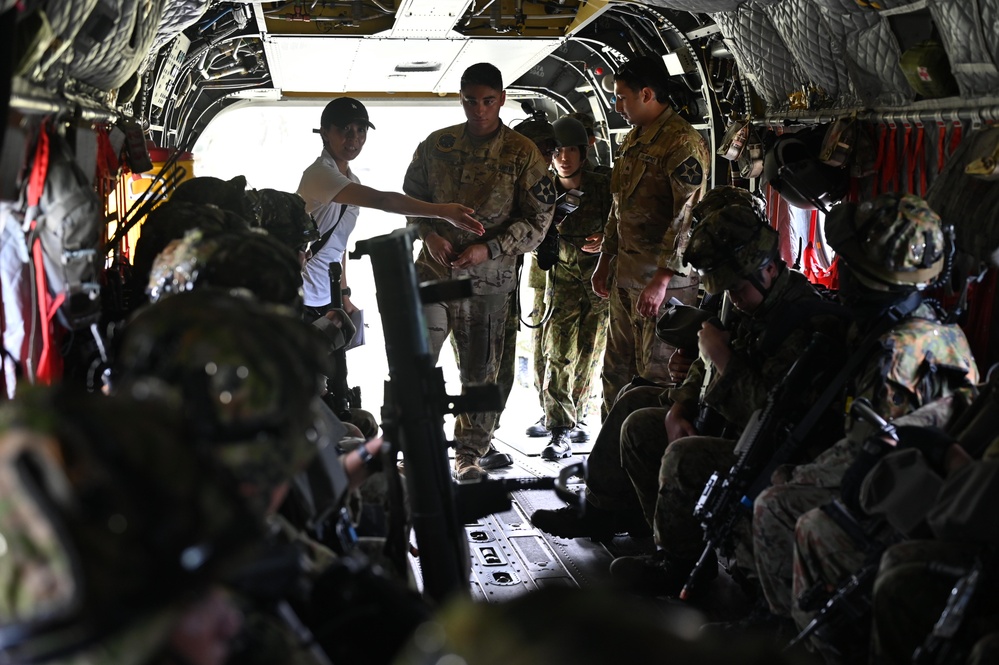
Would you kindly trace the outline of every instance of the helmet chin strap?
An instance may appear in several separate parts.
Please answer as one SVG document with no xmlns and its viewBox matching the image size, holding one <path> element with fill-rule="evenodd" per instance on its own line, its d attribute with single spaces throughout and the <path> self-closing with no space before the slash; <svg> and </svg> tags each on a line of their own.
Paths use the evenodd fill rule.
<svg viewBox="0 0 999 665">
<path fill-rule="evenodd" d="M 769 263 L 758 270 L 755 273 L 749 274 L 744 277 L 761 295 L 765 300 L 774 285 L 772 280 L 770 287 L 765 287 L 761 278 L 765 270 L 771 265 L 773 265 L 773 259 Z"/>
</svg>

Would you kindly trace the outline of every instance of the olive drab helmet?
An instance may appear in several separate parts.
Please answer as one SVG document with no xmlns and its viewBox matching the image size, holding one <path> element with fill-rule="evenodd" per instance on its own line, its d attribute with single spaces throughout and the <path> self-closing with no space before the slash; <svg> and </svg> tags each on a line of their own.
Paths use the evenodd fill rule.
<svg viewBox="0 0 999 665">
<path fill-rule="evenodd" d="M 128 634 L 131 662 L 145 662 L 147 654 L 165 640 L 170 623 L 155 620 L 181 600 L 204 589 L 243 560 L 247 547 L 261 538 L 261 531 L 238 493 L 232 476 L 196 449 L 183 446 L 185 435 L 174 404 L 147 396 L 105 396 L 56 388 L 26 387 L 0 408 L 0 621 L 0 659 L 4 662 L 113 662 L 111 644 L 122 647 L 122 636 Z"/>
<path fill-rule="evenodd" d="M 173 242 L 164 249 L 153 264 L 147 289 L 150 301 L 155 302 L 166 296 L 206 286 L 231 289 L 246 289 L 263 302 L 286 306 L 299 310 L 302 303 L 302 280 L 300 262 L 294 252 L 267 232 L 258 228 L 223 232 L 206 235 L 199 229 L 189 230 L 182 239 Z"/>
<path fill-rule="evenodd" d="M 856 278 L 868 288 L 881 291 L 923 289 L 934 281 L 942 272 L 950 247 L 946 240 L 942 221 L 925 200 L 915 195 L 890 193 L 880 195 L 873 201 L 860 204 L 844 203 L 833 208 L 825 219 L 825 233 L 827 242 L 847 264 Z"/>
<path fill-rule="evenodd" d="M 227 181 L 215 177 L 207 176 L 194 177 L 179 184 L 171 195 L 169 200 L 201 204 L 210 204 L 235 214 L 250 222 L 253 218 L 253 202 L 248 198 L 246 190 L 247 182 L 245 176 L 239 175 Z"/>
<path fill-rule="evenodd" d="M 521 122 L 512 128 L 517 132 L 534 142 L 545 158 L 549 160 L 557 146 L 557 141 L 554 129 L 552 124 L 543 120 L 537 120 L 532 118 Z"/>
<path fill-rule="evenodd" d="M 763 182 L 775 189 L 791 206 L 808 210 L 821 208 L 825 209 L 841 200 L 847 193 L 849 185 L 849 174 L 845 169 L 828 165 L 818 159 L 824 134 L 821 128 L 780 135 L 764 157 Z"/>
<path fill-rule="evenodd" d="M 552 124 L 553 128 L 557 147 L 577 146 L 582 150 L 588 146 L 589 140 L 585 127 L 578 119 L 567 116 L 558 119 Z"/>
<path fill-rule="evenodd" d="M 322 333 L 287 308 L 270 306 L 221 289 L 203 288 L 167 297 L 141 311 L 125 326 L 112 375 L 112 386 L 117 392 L 127 391 L 138 382 L 154 379 L 179 392 L 192 437 L 210 449 L 213 455 L 235 474 L 257 511 L 265 512 L 271 491 L 303 468 L 322 445 L 328 429 L 320 415 L 323 406 L 319 397 L 329 371 L 328 346 Z"/>
<path fill-rule="evenodd" d="M 703 287 L 709 293 L 717 293 L 734 286 L 740 279 L 756 279 L 756 274 L 774 260 L 778 251 L 778 233 L 767 223 L 755 198 L 744 190 L 729 186 L 712 189 L 692 210 L 693 229 L 683 257 L 698 273 Z"/>
<path fill-rule="evenodd" d="M 304 200 L 298 194 L 271 189 L 262 189 L 247 192 L 247 196 L 253 204 L 254 217 L 257 224 L 294 251 L 305 251 L 310 243 L 317 241 L 321 237 L 314 218 L 306 212 Z"/>
</svg>

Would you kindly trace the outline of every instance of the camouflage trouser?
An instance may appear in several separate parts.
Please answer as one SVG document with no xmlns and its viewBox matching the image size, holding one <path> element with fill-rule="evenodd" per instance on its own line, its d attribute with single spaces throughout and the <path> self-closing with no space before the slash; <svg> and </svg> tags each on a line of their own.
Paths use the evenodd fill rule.
<svg viewBox="0 0 999 665">
<path fill-rule="evenodd" d="M 547 427 L 573 427 L 581 420 L 583 408 L 590 395 L 594 365 L 605 347 L 609 304 L 593 292 L 591 285 L 580 281 L 556 264 L 549 276 L 552 287 L 548 304 L 551 314 L 543 329 L 543 346 L 546 363 L 542 395 Z"/>
<path fill-rule="evenodd" d="M 684 437 L 668 444 L 664 424 L 666 409 L 644 409 L 630 416 L 622 429 L 622 457 L 624 466 L 634 486 L 647 520 L 654 525 L 655 542 L 666 551 L 672 560 L 696 560 L 704 548 L 703 528 L 693 514 L 694 508 L 711 474 L 716 470 L 727 471 L 735 460 L 733 440 L 698 436 Z"/>
<path fill-rule="evenodd" d="M 448 335 L 452 333 L 454 346 L 458 359 L 459 374 L 462 386 L 485 383 L 496 383 L 503 355 L 510 300 L 513 293 L 483 295 L 424 306 L 423 311 L 427 322 L 431 356 L 436 359 Z M 482 455 L 488 450 L 497 419 L 496 412 L 459 414 L 456 419 L 454 435 L 456 446 L 470 448 Z"/>
<path fill-rule="evenodd" d="M 533 357 L 533 370 L 534 386 L 538 393 L 540 405 L 544 408 L 543 388 L 544 384 L 546 363 L 543 342 L 543 330 L 540 324 L 546 314 L 545 293 L 545 288 L 535 288 L 534 293 L 534 300 L 530 319 L 531 324 L 539 326 L 531 330 Z"/>
<path fill-rule="evenodd" d="M 519 318 L 517 312 L 517 301 L 515 297 L 511 296 L 503 342 L 502 360 L 496 382 L 500 390 L 501 399 L 504 409 L 510 394 L 515 379 L 517 354 L 517 336 L 519 329 Z M 500 414 L 496 414 L 496 422 L 494 429 L 498 427 Z M 457 360 L 457 350 L 455 346 L 456 358 Z"/>
<path fill-rule="evenodd" d="M 911 663 L 913 651 L 922 644 L 943 610 L 956 578 L 952 576 L 932 572 L 930 564 L 940 564 L 960 569 L 969 569 L 977 551 L 969 545 L 938 541 L 908 541 L 891 546 L 883 555 L 874 588 L 873 603 L 874 618 L 871 645 L 871 662 L 888 665 Z M 994 632 L 999 608 L 996 598 L 996 584 L 993 578 L 978 589 L 962 627 L 962 645 L 968 648 L 981 637 L 969 662 L 994 663 L 998 661 L 986 659 L 988 654 L 995 656 Z"/>
<path fill-rule="evenodd" d="M 610 317 L 606 350 L 602 371 L 604 414 L 608 413 L 619 391 L 636 376 L 663 385 L 669 384 L 668 361 L 675 348 L 659 340 L 655 334 L 656 322 L 668 306 L 670 297 L 676 297 L 685 304 L 696 305 L 698 289 L 696 280 L 691 286 L 691 279 L 675 276 L 655 318 L 648 318 L 639 314 L 634 308 L 643 289 L 611 288 L 610 293 Z"/>
<path fill-rule="evenodd" d="M 779 616 L 790 617 L 793 603 L 793 580 L 794 534 L 798 518 L 805 513 L 839 497 L 840 480 L 855 456 L 856 445 L 845 438 L 817 457 L 813 462 L 796 467 L 789 482 L 772 486 L 761 493 L 754 502 L 753 529 L 753 548 L 759 581 L 771 611 Z"/>
<path fill-rule="evenodd" d="M 621 441 L 622 425 L 630 414 L 636 410 L 659 405 L 661 389 L 654 387 L 642 387 L 626 391 L 603 421 L 589 457 L 586 491 L 587 500 L 599 508 L 607 510 L 632 510 L 637 513 L 641 510 L 631 482 L 622 466 Z"/>
<path fill-rule="evenodd" d="M 872 554 L 865 551 L 864 544 L 856 541 L 831 517 L 821 509 L 812 509 L 800 516 L 796 524 L 794 535 L 793 577 L 791 598 L 793 599 L 791 614 L 799 629 L 805 628 L 815 616 L 817 612 L 802 610 L 796 601 L 807 591 L 818 586 L 830 591 L 837 589 L 847 583 L 852 575 L 861 571 L 865 565 L 877 563 L 869 560 Z M 877 552 L 894 537 L 895 532 L 882 521 L 866 520 L 857 524 L 872 541 L 871 547 Z M 816 637 L 811 639 L 820 652 L 829 653 L 826 645 Z M 848 632 L 842 633 L 843 640 L 850 640 L 861 627 L 854 629 L 848 626 Z M 848 644 L 833 644 L 838 650 L 851 649 Z M 831 654 L 826 660 L 837 660 Z"/>
</svg>

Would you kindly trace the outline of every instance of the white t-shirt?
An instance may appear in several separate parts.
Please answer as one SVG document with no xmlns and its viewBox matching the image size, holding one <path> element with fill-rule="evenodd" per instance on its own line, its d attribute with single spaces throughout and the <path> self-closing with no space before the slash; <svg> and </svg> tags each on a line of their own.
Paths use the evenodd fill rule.
<svg viewBox="0 0 999 665">
<path fill-rule="evenodd" d="M 359 210 L 358 206 L 334 203 L 332 199 L 350 183 L 361 183 L 349 168 L 347 174 L 342 174 L 326 149 L 304 172 L 296 192 L 304 199 L 307 212 L 314 215 L 321 236 L 326 234 L 331 228 L 336 228 L 318 253 L 311 257 L 303 270 L 304 305 L 312 307 L 321 307 L 331 303 L 329 271 L 329 262 L 340 262 L 346 249 L 349 236 L 355 227 Z"/>
</svg>

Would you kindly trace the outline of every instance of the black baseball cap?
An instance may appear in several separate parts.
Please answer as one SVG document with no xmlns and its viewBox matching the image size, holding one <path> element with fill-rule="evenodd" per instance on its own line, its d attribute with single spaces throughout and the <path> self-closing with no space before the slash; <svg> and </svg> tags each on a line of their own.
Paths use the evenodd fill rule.
<svg viewBox="0 0 999 665">
<path fill-rule="evenodd" d="M 353 122 L 358 121 L 365 123 L 370 129 L 376 128 L 369 120 L 368 112 L 363 104 L 354 98 L 346 97 L 340 97 L 329 102 L 323 110 L 321 118 L 321 129 L 329 128 L 332 124 L 342 128 Z"/>
</svg>

